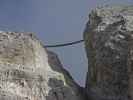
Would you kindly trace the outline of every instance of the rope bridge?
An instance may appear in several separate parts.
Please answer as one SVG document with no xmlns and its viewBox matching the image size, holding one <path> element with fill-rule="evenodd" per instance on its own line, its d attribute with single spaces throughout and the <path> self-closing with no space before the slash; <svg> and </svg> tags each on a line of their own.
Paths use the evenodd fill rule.
<svg viewBox="0 0 133 100">
<path fill-rule="evenodd" d="M 72 45 L 77 44 L 84 42 L 83 38 L 82 40 L 75 41 L 71 42 L 58 44 L 52 45 L 46 45 L 43 47 L 47 48 L 50 48 L 63 47 Z"/>
</svg>

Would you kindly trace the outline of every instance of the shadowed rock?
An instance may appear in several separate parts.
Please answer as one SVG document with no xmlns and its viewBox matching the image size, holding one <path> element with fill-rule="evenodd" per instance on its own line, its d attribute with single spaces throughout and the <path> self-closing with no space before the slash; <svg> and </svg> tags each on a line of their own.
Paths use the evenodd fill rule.
<svg viewBox="0 0 133 100">
<path fill-rule="evenodd" d="M 107 6 L 109 7 L 103 7 L 97 8 L 92 11 L 89 16 L 89 20 L 86 26 L 86 28 L 84 32 L 84 36 L 86 49 L 88 60 L 88 72 L 87 76 L 86 87 L 89 97 L 90 97 L 94 100 L 133 100 L 133 48 L 133 6 L 113 6 L 111 7 Z"/>
</svg>

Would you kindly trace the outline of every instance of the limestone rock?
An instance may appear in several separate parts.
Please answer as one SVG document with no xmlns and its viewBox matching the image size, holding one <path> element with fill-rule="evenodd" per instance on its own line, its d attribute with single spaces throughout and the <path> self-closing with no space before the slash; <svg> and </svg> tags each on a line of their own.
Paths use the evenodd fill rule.
<svg viewBox="0 0 133 100">
<path fill-rule="evenodd" d="M 100 7 L 95 9 L 91 12 L 89 16 L 89 20 L 86 26 L 86 28 L 84 32 L 84 36 L 87 54 L 88 60 L 88 71 L 86 85 L 87 90 L 89 97 L 93 100 L 133 100 L 133 6 L 115 6 L 109 7 L 111 6 L 108 6 L 104 7 Z"/>
<path fill-rule="evenodd" d="M 26 33 L 6 32 L 0 32 L 0 100 L 84 100 L 82 94 L 84 90 L 76 84 L 67 71 L 63 69 L 63 68 L 56 54 L 45 49 L 39 40 L 31 33 Z"/>
</svg>

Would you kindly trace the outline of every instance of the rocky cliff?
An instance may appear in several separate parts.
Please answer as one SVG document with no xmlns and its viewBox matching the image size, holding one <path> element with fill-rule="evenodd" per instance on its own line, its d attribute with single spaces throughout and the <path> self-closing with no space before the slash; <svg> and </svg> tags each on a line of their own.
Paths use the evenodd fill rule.
<svg viewBox="0 0 133 100">
<path fill-rule="evenodd" d="M 133 39 L 133 6 L 113 6 L 111 7 L 103 7 L 97 8 L 92 11 L 89 16 L 89 20 L 87 24 L 84 32 L 84 36 L 85 44 L 88 60 L 88 71 L 87 76 L 86 85 L 85 89 L 84 89 L 77 85 L 69 74 L 62 66 L 56 54 L 46 49 L 40 41 L 31 33 L 4 32 L 0 32 L 0 100 L 133 100 Z M 87 98 L 85 94 L 89 97 Z"/>
<path fill-rule="evenodd" d="M 92 11 L 89 16 L 89 20 L 86 26 L 84 33 L 85 44 L 87 53 L 88 61 L 88 72 L 87 76 L 86 87 L 88 95 L 91 99 L 92 100 L 133 100 L 133 6 L 116 6 L 108 7 L 110 6 L 106 7 L 103 7 L 97 8 Z"/>
<path fill-rule="evenodd" d="M 26 33 L 6 32 L 0 32 L 0 100 L 84 100 L 83 95 L 84 90 L 76 84 L 72 78 L 69 74 L 62 66 L 57 56 L 57 55 L 50 51 L 46 50 L 39 40 L 31 33 Z"/>
</svg>

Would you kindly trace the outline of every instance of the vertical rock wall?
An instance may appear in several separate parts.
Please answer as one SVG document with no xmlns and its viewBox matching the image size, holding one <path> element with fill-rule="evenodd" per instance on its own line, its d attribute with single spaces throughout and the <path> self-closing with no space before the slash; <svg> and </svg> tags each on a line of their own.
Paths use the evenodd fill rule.
<svg viewBox="0 0 133 100">
<path fill-rule="evenodd" d="M 109 7 L 103 7 L 97 8 L 92 11 L 89 16 L 89 20 L 86 26 L 86 28 L 84 32 L 84 36 L 86 49 L 88 60 L 88 71 L 86 85 L 87 90 L 89 97 L 93 100 L 133 100 L 133 48 L 133 6 L 113 6 L 111 7 L 107 6 Z"/>
</svg>

